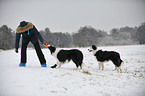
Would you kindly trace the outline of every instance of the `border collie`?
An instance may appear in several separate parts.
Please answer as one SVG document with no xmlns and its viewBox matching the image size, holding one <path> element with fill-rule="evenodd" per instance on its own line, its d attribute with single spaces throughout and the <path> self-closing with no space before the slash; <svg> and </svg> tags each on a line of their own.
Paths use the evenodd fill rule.
<svg viewBox="0 0 145 96">
<path fill-rule="evenodd" d="M 112 51 L 107 51 L 97 50 L 97 47 L 94 45 L 93 45 L 89 48 L 91 49 L 88 49 L 89 52 L 93 52 L 93 54 L 96 58 L 99 64 L 99 71 L 102 66 L 102 70 L 104 70 L 104 64 L 103 63 L 110 60 L 114 63 L 115 67 L 115 71 L 117 68 L 118 73 L 120 68 L 120 72 L 122 72 L 121 67 L 121 66 L 123 63 L 123 62 L 120 57 L 120 54 L 118 52 Z"/>
<path fill-rule="evenodd" d="M 53 46 L 51 45 L 47 45 L 49 50 L 50 50 L 50 51 L 52 55 L 53 56 L 57 59 L 57 63 L 54 65 L 50 67 L 52 68 L 56 68 L 57 66 L 61 67 L 61 65 L 72 60 L 76 65 L 77 69 L 79 66 L 81 70 L 82 69 L 83 59 L 83 54 L 80 50 L 76 49 L 67 50 L 61 49 L 57 49 Z"/>
</svg>

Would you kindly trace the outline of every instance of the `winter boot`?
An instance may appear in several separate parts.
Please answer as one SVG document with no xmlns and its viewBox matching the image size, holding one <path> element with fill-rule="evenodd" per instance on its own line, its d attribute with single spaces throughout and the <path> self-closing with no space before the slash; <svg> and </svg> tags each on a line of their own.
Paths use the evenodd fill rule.
<svg viewBox="0 0 145 96">
<path fill-rule="evenodd" d="M 42 63 L 44 64 L 41 64 L 41 67 L 47 67 L 46 63 Z"/>
<path fill-rule="evenodd" d="M 26 65 L 26 63 L 20 63 L 19 66 L 21 67 L 25 67 Z"/>
</svg>

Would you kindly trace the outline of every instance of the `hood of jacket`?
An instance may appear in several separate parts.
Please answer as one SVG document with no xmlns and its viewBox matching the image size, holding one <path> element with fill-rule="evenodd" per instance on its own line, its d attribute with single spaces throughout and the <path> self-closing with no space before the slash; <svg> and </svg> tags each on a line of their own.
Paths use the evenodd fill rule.
<svg viewBox="0 0 145 96">
<path fill-rule="evenodd" d="M 16 33 L 22 33 L 28 30 L 33 28 L 33 24 L 29 22 L 29 24 L 28 22 L 25 26 L 21 27 L 23 26 L 19 26 L 16 30 Z"/>
</svg>

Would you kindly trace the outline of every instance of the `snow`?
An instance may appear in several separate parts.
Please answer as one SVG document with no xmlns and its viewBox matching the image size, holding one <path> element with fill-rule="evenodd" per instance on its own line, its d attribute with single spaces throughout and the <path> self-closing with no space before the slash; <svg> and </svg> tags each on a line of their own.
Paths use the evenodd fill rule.
<svg viewBox="0 0 145 96">
<path fill-rule="evenodd" d="M 54 65 L 56 61 L 54 57 L 52 56 L 51 55 L 48 49 L 43 49 L 43 52 L 47 61 L 48 66 L 47 68 L 43 68 L 41 67 L 35 51 L 34 49 L 30 48 L 26 51 L 28 51 L 28 62 L 26 67 L 20 67 L 18 66 L 20 59 L 20 49 L 18 54 L 15 53 L 14 50 L 0 51 L 0 96 L 145 96 L 145 49 L 145 45 L 129 45 L 127 46 L 116 46 L 102 47 L 98 47 L 99 49 L 106 50 L 110 50 L 119 52 L 123 61 L 124 61 L 124 65 L 122 68 L 123 73 L 117 73 L 117 71 L 112 71 L 116 68 L 115 67 L 112 62 L 105 63 L 104 66 L 105 66 L 104 71 L 98 70 L 98 64 L 96 60 L 93 56 L 92 53 L 88 52 L 87 48 L 77 48 L 79 49 L 83 52 L 84 56 L 84 61 L 85 65 L 83 66 L 83 70 L 76 70 L 75 64 L 72 62 L 62 65 L 61 68 L 51 69 L 50 66 Z"/>
</svg>

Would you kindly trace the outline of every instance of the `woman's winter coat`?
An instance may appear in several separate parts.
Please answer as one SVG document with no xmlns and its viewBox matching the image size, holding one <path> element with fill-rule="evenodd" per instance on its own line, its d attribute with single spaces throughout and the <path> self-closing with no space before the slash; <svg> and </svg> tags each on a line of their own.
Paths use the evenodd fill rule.
<svg viewBox="0 0 145 96">
<path fill-rule="evenodd" d="M 22 43 L 24 43 L 28 41 L 31 41 L 34 45 L 38 40 L 39 39 L 42 43 L 44 41 L 42 37 L 34 25 L 31 23 L 23 21 L 23 23 L 22 21 L 16 30 L 16 37 L 15 48 L 18 49 L 19 47 L 19 43 L 21 36 L 22 33 Z"/>
</svg>

